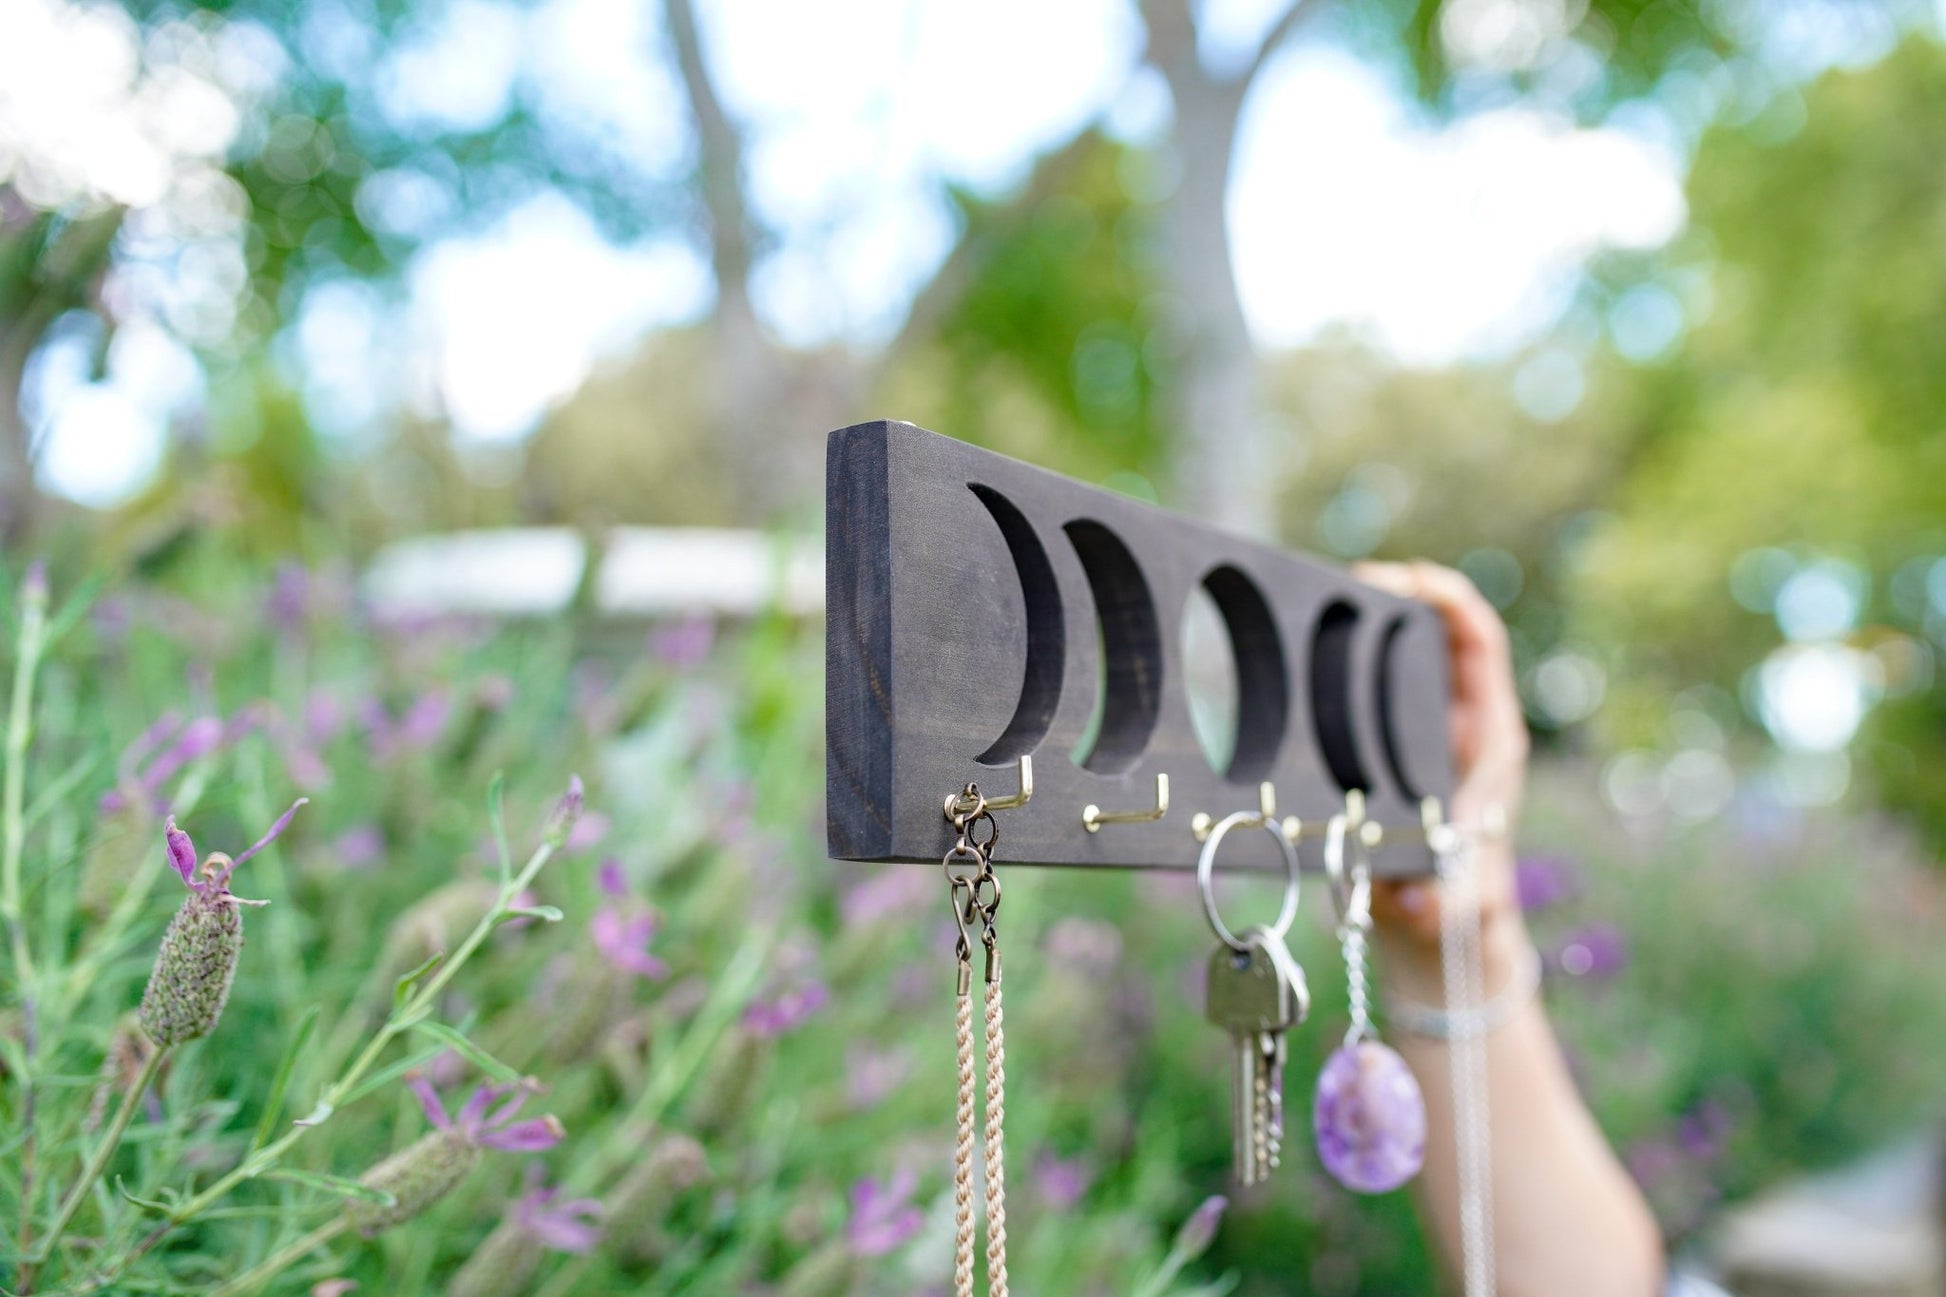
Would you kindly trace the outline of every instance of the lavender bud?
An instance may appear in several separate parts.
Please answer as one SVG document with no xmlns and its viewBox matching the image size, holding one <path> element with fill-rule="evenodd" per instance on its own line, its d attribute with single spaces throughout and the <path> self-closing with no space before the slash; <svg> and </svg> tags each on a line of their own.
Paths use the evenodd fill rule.
<svg viewBox="0 0 1946 1297">
<path fill-rule="evenodd" d="M 446 1297 L 519 1297 L 532 1291 L 531 1281 L 544 1255 L 542 1244 L 511 1220 L 503 1220 L 471 1254 L 455 1274 L 445 1290 Z"/>
<path fill-rule="evenodd" d="M 21 586 L 20 597 L 23 605 L 44 609 L 49 601 L 49 588 L 46 559 L 36 558 L 28 567 Z"/>
<path fill-rule="evenodd" d="M 91 1098 L 84 1126 L 91 1133 L 99 1129 L 107 1113 L 110 1101 L 133 1085 L 157 1047 L 140 1027 L 135 1014 L 125 1014 L 117 1021 L 101 1066 L 97 1086 Z"/>
<path fill-rule="evenodd" d="M 227 1003 L 243 942 L 241 914 L 235 899 L 222 889 L 192 890 L 172 919 L 164 935 L 139 1011 L 140 1025 L 157 1046 L 166 1048 L 205 1036 L 215 1027 Z"/>
<path fill-rule="evenodd" d="M 789 1271 L 778 1291 L 780 1297 L 843 1297 L 854 1290 L 856 1277 L 854 1259 L 840 1241 L 834 1241 L 813 1252 Z"/>
<path fill-rule="evenodd" d="M 1211 1195 L 1200 1204 L 1181 1228 L 1174 1242 L 1173 1251 L 1186 1262 L 1201 1256 L 1211 1246 L 1228 1203 L 1227 1198 L 1221 1195 Z"/>
<path fill-rule="evenodd" d="M 549 817 L 544 832 L 545 839 L 550 846 L 559 849 L 565 844 L 572 829 L 581 816 L 584 808 L 584 785 L 579 775 L 572 775 L 567 791 L 557 803 Z"/>
<path fill-rule="evenodd" d="M 392 1205 L 353 1200 L 346 1203 L 346 1217 L 367 1239 L 417 1217 L 458 1185 L 478 1162 L 479 1150 L 464 1130 L 455 1128 L 433 1130 L 411 1145 L 374 1166 L 359 1179 L 362 1184 L 393 1196 Z"/>
<path fill-rule="evenodd" d="M 434 890 L 399 914 L 389 928 L 379 967 L 387 997 L 391 991 L 391 982 L 432 955 L 449 952 L 488 911 L 499 897 L 499 885 L 484 879 L 461 879 Z"/>
<path fill-rule="evenodd" d="M 662 1226 L 684 1194 L 710 1180 L 710 1171 L 704 1146 L 686 1134 L 670 1131 L 659 1136 L 647 1153 L 607 1196 L 605 1216 L 607 1236 L 628 1260 L 645 1263 L 661 1260 L 673 1242 Z"/>
<path fill-rule="evenodd" d="M 105 919 L 126 889 L 131 843 L 146 842 L 153 828 L 152 814 L 144 798 L 125 802 L 103 813 L 96 821 L 97 828 L 81 867 L 77 903 L 86 914 L 97 919 Z"/>
<path fill-rule="evenodd" d="M 703 1088 L 692 1111 L 692 1118 L 697 1128 L 711 1134 L 720 1134 L 740 1122 L 751 1108 L 774 1051 L 773 1038 L 745 1028 L 734 1033 L 730 1049 L 720 1053 L 706 1075 Z"/>
</svg>

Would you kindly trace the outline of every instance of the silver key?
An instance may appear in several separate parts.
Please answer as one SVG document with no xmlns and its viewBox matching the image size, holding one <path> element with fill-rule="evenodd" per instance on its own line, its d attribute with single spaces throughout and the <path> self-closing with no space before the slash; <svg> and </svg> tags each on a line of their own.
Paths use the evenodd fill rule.
<svg viewBox="0 0 1946 1297">
<path fill-rule="evenodd" d="M 1284 1072 L 1288 1046 L 1283 1029 L 1260 1035 L 1261 1053 L 1258 1070 L 1265 1084 L 1262 1104 L 1267 1170 L 1275 1170 L 1280 1162 L 1282 1137 L 1284 1132 Z M 1294 1017 L 1285 1030 L 1302 1024 L 1308 1018 L 1310 999 L 1304 972 L 1281 939 L 1260 928 L 1246 929 L 1245 938 L 1257 943 L 1269 954 L 1290 990 L 1295 1008 Z"/>
<path fill-rule="evenodd" d="M 1207 1017 L 1231 1035 L 1235 1054 L 1234 1102 L 1236 1177 L 1245 1186 L 1264 1180 L 1279 1158 L 1282 1129 L 1282 1075 L 1285 1052 L 1283 1032 L 1301 1022 L 1308 1013 L 1309 997 L 1303 974 L 1280 940 L 1258 928 L 1240 934 L 1246 949 L 1238 952 L 1223 944 L 1212 954 L 1208 971 Z"/>
</svg>

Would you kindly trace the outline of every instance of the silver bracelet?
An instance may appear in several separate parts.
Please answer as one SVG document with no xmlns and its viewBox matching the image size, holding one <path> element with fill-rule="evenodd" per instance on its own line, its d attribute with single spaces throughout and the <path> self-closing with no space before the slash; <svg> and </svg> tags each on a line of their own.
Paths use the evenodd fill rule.
<svg viewBox="0 0 1946 1297">
<path fill-rule="evenodd" d="M 1387 997 L 1389 1025 L 1417 1036 L 1440 1040 L 1469 1039 L 1486 1036 L 1511 1021 L 1536 994 L 1542 980 L 1542 960 L 1538 950 L 1529 944 L 1511 982 L 1490 1000 L 1470 1009 L 1452 1010 L 1425 1005 L 1395 997 Z"/>
</svg>

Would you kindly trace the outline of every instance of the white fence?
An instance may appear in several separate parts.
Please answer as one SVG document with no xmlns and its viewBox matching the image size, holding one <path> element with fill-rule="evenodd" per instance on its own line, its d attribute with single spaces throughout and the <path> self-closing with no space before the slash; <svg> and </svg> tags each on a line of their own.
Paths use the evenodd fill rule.
<svg viewBox="0 0 1946 1297">
<path fill-rule="evenodd" d="M 693 614 L 740 617 L 775 609 L 802 616 L 821 615 L 825 601 L 822 540 L 735 529 L 624 527 L 605 533 L 594 553 L 583 534 L 567 528 L 521 528 L 459 532 L 401 540 L 381 550 L 363 577 L 363 592 L 376 613 L 392 616 L 457 614 L 546 617 L 566 611 L 594 562 L 593 598 L 595 609 L 608 616 L 649 618 Z"/>
</svg>

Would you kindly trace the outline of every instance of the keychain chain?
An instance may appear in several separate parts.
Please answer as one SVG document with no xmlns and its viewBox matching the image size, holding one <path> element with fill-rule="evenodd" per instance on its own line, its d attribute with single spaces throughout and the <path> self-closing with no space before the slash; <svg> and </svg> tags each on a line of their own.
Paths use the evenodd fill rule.
<svg viewBox="0 0 1946 1297">
<path fill-rule="evenodd" d="M 1493 1191 L 1489 1153 L 1490 1116 L 1486 1072 L 1486 1030 L 1477 1022 L 1472 1029 L 1454 1032 L 1448 1043 L 1453 1096 L 1464 1297 L 1496 1297 L 1497 1271 L 1493 1254 Z M 1461 1019 L 1477 1014 L 1484 990 L 1481 920 L 1472 842 L 1450 825 L 1434 841 L 1442 887 L 1441 958 L 1449 1013 Z"/>
<path fill-rule="evenodd" d="M 946 813 L 958 837 L 943 859 L 956 926 L 956 1058 L 958 1083 L 954 1164 L 955 1224 L 954 1297 L 974 1297 L 974 1162 L 976 1075 L 972 1026 L 972 939 L 969 925 L 977 925 L 985 952 L 984 981 L 985 1121 L 984 1140 L 988 1283 L 989 1297 L 1008 1297 L 1004 1157 L 1005 1084 L 1004 1027 L 997 917 L 1002 892 L 990 859 L 1000 831 L 976 785 L 970 782 L 962 793 L 946 800 Z M 991 832 L 981 840 L 975 830 L 983 821 Z M 972 873 L 955 872 L 955 865 L 972 867 Z"/>
</svg>

